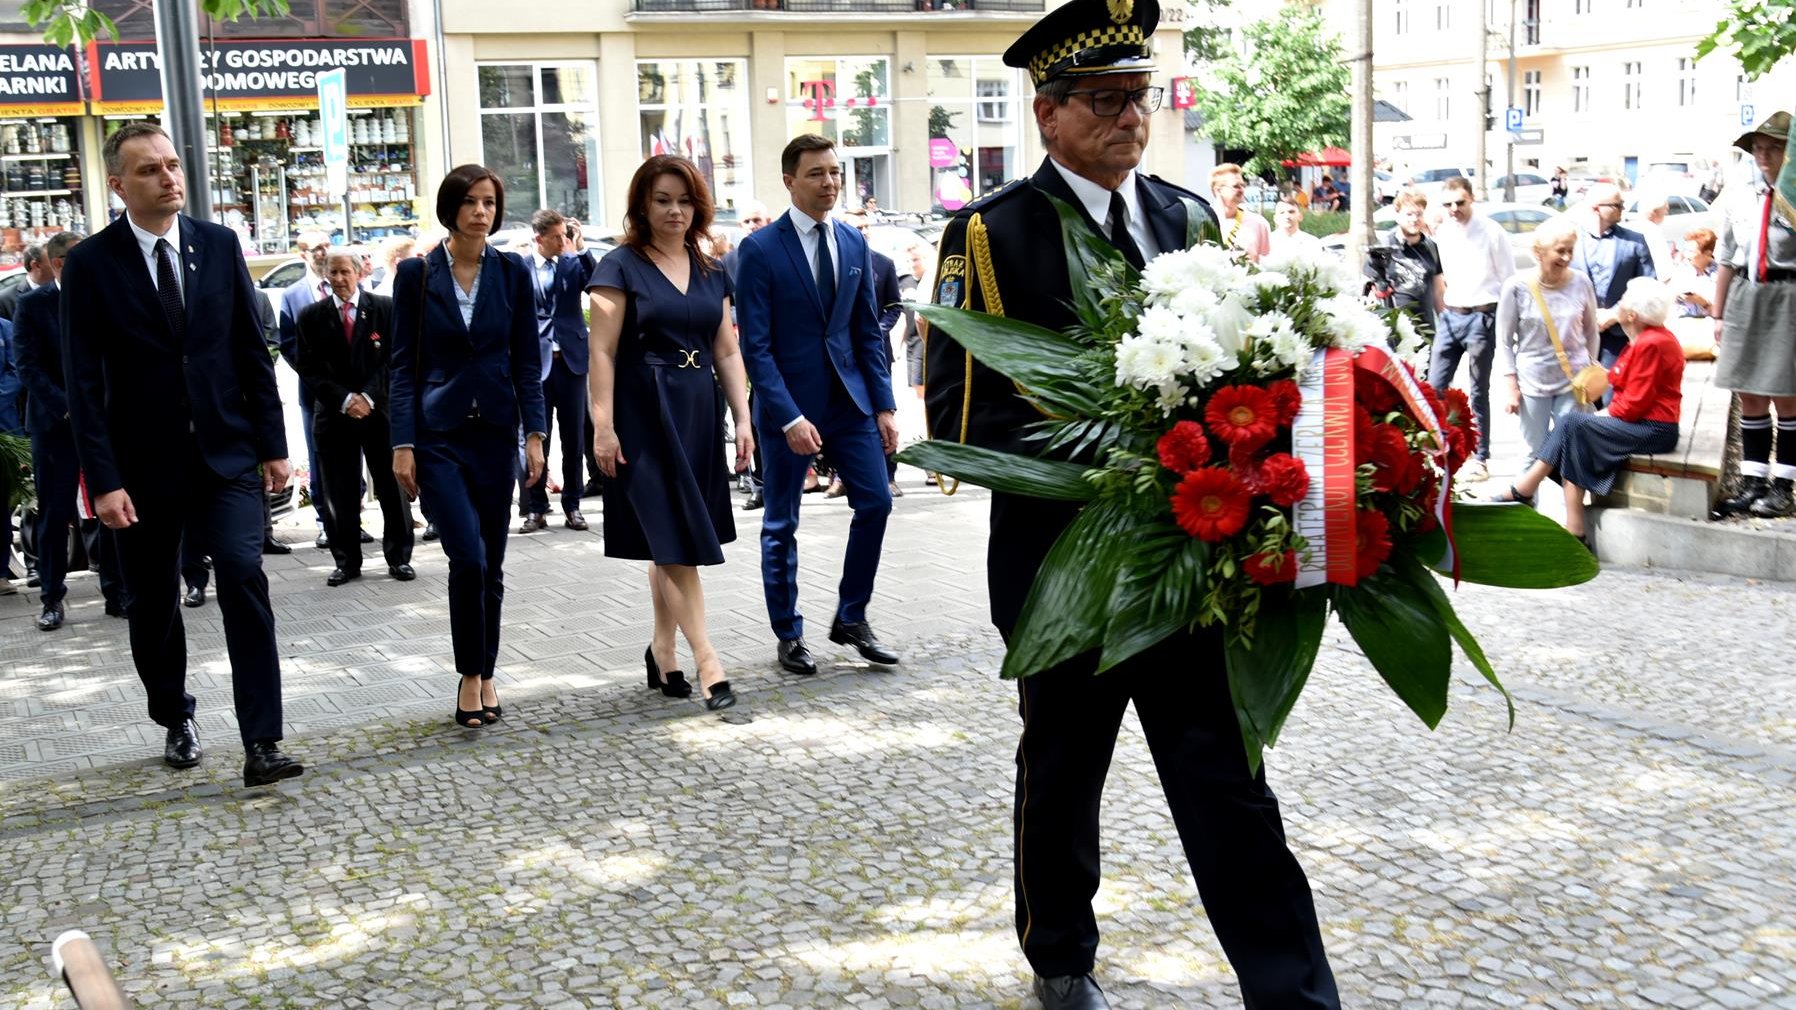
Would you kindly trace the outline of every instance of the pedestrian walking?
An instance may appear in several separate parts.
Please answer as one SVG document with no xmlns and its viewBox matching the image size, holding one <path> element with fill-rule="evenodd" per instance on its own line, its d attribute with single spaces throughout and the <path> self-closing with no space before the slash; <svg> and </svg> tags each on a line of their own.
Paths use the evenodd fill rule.
<svg viewBox="0 0 1796 1010">
<path fill-rule="evenodd" d="M 565 528 L 583 532 L 590 527 L 581 510 L 584 485 L 584 439 L 587 428 L 589 352 L 585 294 L 596 260 L 583 244 L 570 238 L 570 228 L 565 217 L 554 210 L 538 210 L 531 220 L 535 246 L 525 261 L 531 270 L 547 431 L 545 454 L 559 429 L 561 444 L 561 506 Z M 521 534 L 547 529 L 548 489 L 547 480 L 519 488 L 525 516 Z"/>
<path fill-rule="evenodd" d="M 540 378 L 540 354 L 529 268 L 516 255 L 499 252 L 486 239 L 503 221 L 505 193 L 497 173 L 473 163 L 452 170 L 438 186 L 436 214 L 449 236 L 423 258 L 404 261 L 397 269 L 389 363 L 393 472 L 408 496 L 426 496 L 448 563 L 449 618 L 456 670 L 460 678 L 453 720 L 466 728 L 489 726 L 504 716 L 493 681 L 502 625 L 503 571 L 520 425 L 525 433 L 527 484 L 543 478 L 544 408 Z"/>
<path fill-rule="evenodd" d="M 1471 183 L 1458 175 L 1444 182 L 1442 193 L 1443 217 L 1432 233 L 1442 261 L 1445 309 L 1440 315 L 1431 354 L 1428 382 L 1438 390 L 1446 390 L 1453 381 L 1462 360 L 1467 362 L 1470 399 L 1480 435 L 1474 457 L 1455 475 L 1461 480 L 1473 482 L 1487 479 L 1490 448 L 1490 374 L 1495 352 L 1495 312 L 1502 283 L 1515 273 L 1515 262 L 1505 232 L 1474 209 Z"/>
<path fill-rule="evenodd" d="M 1588 409 L 1589 399 L 1581 400 L 1574 389 L 1574 378 L 1599 359 L 1596 300 L 1587 276 L 1569 269 L 1579 237 L 1576 223 L 1559 216 L 1541 225 L 1533 234 L 1532 252 L 1539 267 L 1512 276 L 1503 283 L 1496 316 L 1497 372 L 1506 382 L 1505 412 L 1520 416 L 1523 439 L 1528 451 L 1521 469 L 1531 466 L 1550 431 L 1565 414 Z"/>
</svg>

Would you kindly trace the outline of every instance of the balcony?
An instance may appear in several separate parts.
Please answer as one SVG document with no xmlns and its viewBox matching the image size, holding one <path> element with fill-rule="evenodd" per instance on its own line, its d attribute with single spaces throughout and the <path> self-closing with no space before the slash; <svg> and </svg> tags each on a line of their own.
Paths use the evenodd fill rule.
<svg viewBox="0 0 1796 1010">
<path fill-rule="evenodd" d="M 1045 0 L 632 0 L 632 12 L 648 14 L 677 13 L 713 14 L 779 12 L 801 14 L 886 15 L 924 13 L 986 12 L 1041 15 L 1045 10 Z"/>
</svg>

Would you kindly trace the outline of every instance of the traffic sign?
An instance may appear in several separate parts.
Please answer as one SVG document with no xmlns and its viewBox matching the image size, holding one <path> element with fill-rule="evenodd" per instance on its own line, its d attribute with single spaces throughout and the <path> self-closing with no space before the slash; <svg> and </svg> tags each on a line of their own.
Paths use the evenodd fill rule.
<svg viewBox="0 0 1796 1010">
<path fill-rule="evenodd" d="M 1741 126 L 1748 127 L 1755 125 L 1755 108 L 1753 104 L 1747 103 L 1742 103 L 1739 108 L 1739 121 Z"/>
<path fill-rule="evenodd" d="M 1517 146 L 1538 145 L 1544 143 L 1544 130 L 1540 128 L 1532 128 L 1516 131 L 1512 136 L 1512 143 Z"/>
<path fill-rule="evenodd" d="M 347 94 L 345 69 L 337 68 L 317 74 L 323 157 L 327 173 L 327 188 L 329 193 L 338 198 L 346 198 L 349 155 L 349 135 L 347 123 Z"/>
<path fill-rule="evenodd" d="M 1506 107 L 1505 112 L 1505 129 L 1510 133 L 1520 132 L 1523 128 L 1523 110 L 1516 107 Z"/>
</svg>

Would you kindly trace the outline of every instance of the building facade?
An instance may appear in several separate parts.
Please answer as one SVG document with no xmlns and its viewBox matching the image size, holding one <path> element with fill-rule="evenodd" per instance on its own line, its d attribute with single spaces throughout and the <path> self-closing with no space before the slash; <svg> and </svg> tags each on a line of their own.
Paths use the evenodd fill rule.
<svg viewBox="0 0 1796 1010">
<path fill-rule="evenodd" d="M 1486 140 L 1490 180 L 1503 174 L 1511 136 L 1505 129 L 1504 109 L 1511 105 L 1523 112 L 1523 130 L 1514 149 L 1515 169 L 1550 175 L 1556 167 L 1634 178 L 1656 163 L 1731 164 L 1730 144 L 1747 122 L 1754 123 L 1776 109 L 1796 106 L 1796 65 L 1789 61 L 1750 85 L 1736 61 L 1721 52 L 1697 62 L 1694 47 L 1724 17 L 1723 0 L 1377 0 L 1374 11 L 1375 93 L 1411 117 L 1409 122 L 1376 124 L 1374 150 L 1402 173 L 1437 167 L 1474 166 L 1478 134 L 1485 129 L 1478 58 L 1478 2 L 1489 3 L 1486 66 L 1495 123 Z M 1354 0 L 1324 0 L 1325 12 L 1344 38 L 1352 38 Z M 1510 81 L 1510 38 L 1514 39 L 1513 92 Z"/>
</svg>

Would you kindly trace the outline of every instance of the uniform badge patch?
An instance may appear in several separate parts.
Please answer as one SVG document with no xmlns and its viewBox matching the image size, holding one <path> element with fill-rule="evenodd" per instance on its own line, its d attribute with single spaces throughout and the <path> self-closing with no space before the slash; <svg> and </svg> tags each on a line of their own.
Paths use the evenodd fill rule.
<svg viewBox="0 0 1796 1010">
<path fill-rule="evenodd" d="M 944 277 L 938 285 L 935 299 L 935 303 L 940 305 L 959 306 L 961 302 L 961 296 L 963 284 L 961 277 Z"/>
</svg>

